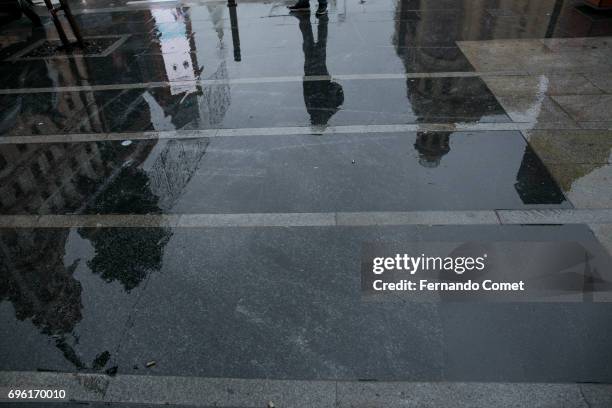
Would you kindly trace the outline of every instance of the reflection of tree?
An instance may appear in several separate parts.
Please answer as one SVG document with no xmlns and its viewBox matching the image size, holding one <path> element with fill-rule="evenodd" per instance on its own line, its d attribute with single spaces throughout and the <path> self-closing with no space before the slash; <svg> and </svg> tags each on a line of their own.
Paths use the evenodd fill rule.
<svg viewBox="0 0 612 408">
<path fill-rule="evenodd" d="M 157 204 L 159 198 L 151 192 L 149 184 L 149 176 L 142 170 L 131 166 L 122 168 L 118 175 L 114 179 L 102 192 L 90 206 L 90 212 L 109 214 L 115 213 L 126 214 L 160 213 L 161 211 Z"/>
<path fill-rule="evenodd" d="M 163 250 L 171 235 L 169 229 L 157 227 L 153 228 L 117 228 L 83 229 L 79 230 L 80 235 L 90 240 L 95 249 L 95 256 L 86 263 L 93 273 L 99 274 L 106 282 L 119 281 L 127 292 L 136 287 L 146 278 L 147 274 L 160 269 L 162 264 Z"/>
<path fill-rule="evenodd" d="M 163 255 L 163 249 L 172 233 L 166 228 L 127 228 L 95 229 L 83 228 L 79 230 L 81 236 L 90 240 L 95 249 L 95 256 L 86 263 L 93 273 L 99 274 L 105 281 L 110 282 L 117 280 L 123 285 L 126 291 L 132 290 L 142 282 L 149 272 L 160 269 Z M 116 177 L 104 190 L 91 205 L 90 211 L 107 214 L 112 213 L 128 214 L 133 213 L 161 213 L 158 205 L 159 197 L 153 194 L 150 189 L 149 178 L 143 170 L 135 167 L 128 167 L 122 169 Z"/>
<path fill-rule="evenodd" d="M 450 132 L 418 132 L 417 135 L 414 147 L 419 153 L 419 163 L 425 167 L 435 167 L 439 166 L 442 157 L 447 154 L 450 150 L 449 140 Z"/>
</svg>

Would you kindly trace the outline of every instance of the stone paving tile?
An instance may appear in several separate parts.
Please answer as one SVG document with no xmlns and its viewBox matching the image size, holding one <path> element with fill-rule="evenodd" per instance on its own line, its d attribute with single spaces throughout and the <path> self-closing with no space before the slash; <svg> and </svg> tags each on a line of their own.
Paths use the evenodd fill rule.
<svg viewBox="0 0 612 408">
<path fill-rule="evenodd" d="M 609 51 L 612 47 L 612 39 L 609 37 L 584 37 L 580 38 L 548 38 L 539 40 L 549 49 L 555 52 L 580 52 L 585 51 L 589 52 L 594 50 L 601 51 Z"/>
<path fill-rule="evenodd" d="M 547 164 L 546 166 L 551 174 L 570 201 L 577 208 L 612 208 L 612 165 L 608 164 L 577 164 L 568 163 L 564 164 Z"/>
<path fill-rule="evenodd" d="M 591 163 L 600 164 L 609 164 L 612 147 L 612 131 L 574 130 L 570 131 L 556 130 L 552 131 L 540 130 L 523 131 L 526 138 L 540 159 L 546 163 L 569 164 L 587 164 Z"/>
<path fill-rule="evenodd" d="M 502 384 L 488 384 L 470 385 L 459 383 L 440 383 L 436 384 L 414 383 L 373 383 L 338 382 L 338 408 L 359 408 L 374 407 L 397 408 L 403 407 L 434 408 L 445 408 L 449 407 L 464 408 L 521 407 L 557 408 L 561 406 L 571 408 L 587 408 L 591 406 L 584 400 L 578 385 L 544 384 L 539 385 L 531 384 L 510 385 Z"/>
<path fill-rule="evenodd" d="M 612 74 L 604 72 L 598 72 L 600 73 L 585 74 L 585 77 L 590 80 L 593 84 L 608 94 L 612 94 Z"/>
<path fill-rule="evenodd" d="M 301 135 L 279 137 L 260 135 L 255 138 L 231 137 L 221 138 L 209 143 L 206 139 L 176 140 L 117 141 L 58 144 L 29 144 L 22 153 L 16 145 L 0 145 L 3 157 L 15 156 L 15 164 L 4 170 L 17 182 L 2 184 L 0 209 L 3 214 L 69 214 L 78 210 L 81 214 L 141 214 L 311 212 L 356 211 L 465 210 L 508 208 L 524 209 L 534 206 L 568 207 L 567 202 L 541 162 L 519 132 L 402 132 L 380 135 L 352 134 L 324 137 Z M 26 204 L 19 198 L 27 193 L 29 198 Z M 480 160 L 471 160 L 476 154 Z"/>
<path fill-rule="evenodd" d="M 578 121 L 609 121 L 612 116 L 612 95 L 561 95 L 552 97 L 571 117 Z"/>
<path fill-rule="evenodd" d="M 569 52 L 553 51 L 541 42 L 541 40 L 532 39 L 530 40 L 512 40 L 466 41 L 458 43 L 468 59 L 477 71 L 483 71 L 498 70 L 505 66 L 506 69 L 525 70 L 533 74 L 542 73 L 588 72 L 608 71 L 610 56 L 598 49 L 578 49 L 574 48 Z"/>
<path fill-rule="evenodd" d="M 563 111 L 550 97 L 541 94 L 533 96 L 516 95 L 508 96 L 498 96 L 496 97 L 512 120 L 516 122 L 534 122 L 542 125 L 548 123 L 554 123 L 556 127 L 560 124 L 569 127 L 577 127 L 577 125 L 568 114 Z"/>
<path fill-rule="evenodd" d="M 600 121 L 596 122 L 578 122 L 580 128 L 587 130 L 612 130 L 612 121 Z"/>
<path fill-rule="evenodd" d="M 527 95 L 535 97 L 542 95 L 601 94 L 603 91 L 582 75 L 571 74 L 569 75 L 555 75 L 543 74 L 526 76 L 520 75 L 492 76 L 484 76 L 483 79 L 491 91 L 497 96 L 506 96 Z"/>
<path fill-rule="evenodd" d="M 589 226 L 599 241 L 602 245 L 608 252 L 612 257 L 612 224 L 589 224 Z"/>
</svg>

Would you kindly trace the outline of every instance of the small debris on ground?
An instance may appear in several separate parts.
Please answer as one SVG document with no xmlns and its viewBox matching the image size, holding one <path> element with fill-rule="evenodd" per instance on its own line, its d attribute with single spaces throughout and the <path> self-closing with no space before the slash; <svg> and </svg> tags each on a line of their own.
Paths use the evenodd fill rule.
<svg viewBox="0 0 612 408">
<path fill-rule="evenodd" d="M 152 361 L 147 362 L 145 366 L 148 368 L 150 368 L 156 365 L 156 361 L 152 360 Z"/>
<path fill-rule="evenodd" d="M 267 407 L 270 408 L 275 408 L 275 404 L 271 401 L 269 401 Z"/>
</svg>

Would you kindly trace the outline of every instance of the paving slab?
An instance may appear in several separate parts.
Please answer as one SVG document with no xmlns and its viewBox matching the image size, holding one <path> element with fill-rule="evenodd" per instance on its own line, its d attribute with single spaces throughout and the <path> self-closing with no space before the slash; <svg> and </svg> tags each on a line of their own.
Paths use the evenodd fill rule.
<svg viewBox="0 0 612 408">
<path fill-rule="evenodd" d="M 0 384 L 14 384 L 17 380 L 32 387 L 62 387 L 67 394 L 76 396 L 69 402 L 19 402 L 20 407 L 44 407 L 81 406 L 96 408 L 104 406 L 118 406 L 134 408 L 144 405 L 151 406 L 187 407 L 213 407 L 238 408 L 271 406 L 312 407 L 448 407 L 520 407 L 524 406 L 582 408 L 590 407 L 603 408 L 609 403 L 612 392 L 609 385 L 590 384 L 456 383 L 434 382 L 366 382 L 332 381 L 245 380 L 219 378 L 118 375 L 114 377 L 78 374 L 24 372 L 25 373 L 8 372 L 0 375 Z M 85 383 L 93 384 L 102 382 L 106 384 L 102 402 L 93 385 L 85 392 L 81 392 Z"/>
<path fill-rule="evenodd" d="M 508 96 L 527 95 L 535 98 L 539 95 L 547 95 L 588 94 L 599 94 L 603 92 L 600 88 L 596 86 L 584 76 L 572 74 L 568 75 L 557 75 L 544 74 L 540 75 L 522 75 L 484 76 L 483 78 L 489 88 L 495 95 Z"/>
<path fill-rule="evenodd" d="M 580 121 L 608 121 L 610 118 L 610 103 L 612 103 L 612 95 L 565 95 L 561 96 L 554 96 L 553 98 L 573 119 Z"/>
<path fill-rule="evenodd" d="M 544 130 L 530 130 L 523 132 L 530 145 L 541 159 L 547 164 L 606 164 L 610 163 L 610 154 L 612 150 L 612 132 L 608 131 L 578 130 L 567 131 L 559 130 L 550 131 Z"/>
<path fill-rule="evenodd" d="M 2 337 L 3 346 L 12 354 L 0 362 L 2 370 L 56 370 L 70 372 L 82 364 L 81 372 L 102 373 L 116 366 L 119 374 L 322 380 L 346 380 L 610 382 L 611 378 L 607 345 L 610 305 L 604 302 L 530 303 L 494 303 L 412 302 L 390 295 L 381 299 L 364 299 L 359 286 L 362 242 L 461 241 L 555 241 L 572 239 L 587 245 L 599 245 L 589 228 L 582 226 L 461 226 L 238 228 L 75 228 L 70 230 L 2 229 L 2 243 L 14 261 L 30 240 L 55 239 L 48 251 L 82 256 L 69 267 L 59 263 L 49 265 L 50 254 L 38 247 L 28 264 L 1 264 L 10 288 L 18 276 L 27 276 L 31 293 L 26 297 L 10 291 L 1 318 L 13 329 Z M 43 316 L 27 307 L 34 298 L 44 306 L 65 311 L 62 316 Z M 44 291 L 57 292 L 54 283 L 61 281 L 64 294 L 45 301 Z M 63 337 L 64 343 L 49 342 Z"/>
<path fill-rule="evenodd" d="M 0 205 L 2 214 L 68 214 L 78 210 L 81 214 L 109 214 L 304 213 L 380 211 L 514 209 L 555 207 L 566 209 L 569 205 L 544 166 L 525 142 L 520 132 L 419 132 L 379 134 L 348 134 L 324 136 L 304 135 L 241 137 L 183 140 L 116 141 L 62 144 L 0 145 L 3 157 L 13 156 L 14 164 L 4 170 L 5 177 L 23 181 L 3 184 L 4 195 Z M 26 193 L 31 197 L 26 203 L 20 199 Z M 42 188 L 44 179 L 51 185 Z"/>
<path fill-rule="evenodd" d="M 612 165 L 606 164 L 551 164 L 547 166 L 552 176 L 557 182 L 564 192 L 566 196 L 576 208 L 606 209 L 612 207 L 612 189 L 611 185 L 612 177 Z"/>
</svg>

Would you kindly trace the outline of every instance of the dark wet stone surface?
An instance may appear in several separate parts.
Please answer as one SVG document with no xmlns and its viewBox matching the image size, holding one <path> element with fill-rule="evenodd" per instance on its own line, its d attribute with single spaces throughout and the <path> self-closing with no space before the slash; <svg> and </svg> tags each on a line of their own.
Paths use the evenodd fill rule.
<svg viewBox="0 0 612 408">
<path fill-rule="evenodd" d="M 323 125 L 350 125 L 471 122 L 476 123 L 509 122 L 508 116 L 480 77 L 461 78 L 434 78 L 336 81 L 332 80 L 254 84 L 225 84 L 200 86 L 190 83 L 160 88 L 82 93 L 65 92 L 53 93 L 2 95 L 0 99 L 0 128 L 4 134 L 16 135 L 161 130 Z M 321 67 L 315 66 L 313 72 L 325 72 Z M 225 76 L 222 70 L 215 76 L 221 79 Z M 177 70 L 182 69 L 183 63 L 177 63 Z"/>
<path fill-rule="evenodd" d="M 11 180 L 3 186 L 0 212 L 5 214 L 90 213 L 96 214 L 314 212 L 343 211 L 386 211 L 569 207 L 569 204 L 545 168 L 518 132 L 422 132 L 416 133 L 371 135 L 234 137 L 198 140 L 134 141 L 126 147 L 120 142 L 108 142 L 57 144 L 0 145 L 2 157 L 22 157 L 9 172 Z"/>
<path fill-rule="evenodd" d="M 164 228 L 0 230 L 2 250 L 0 312 L 5 334 L 0 337 L 1 348 L 12 351 L 0 361 L 2 370 L 102 371 L 117 365 L 119 374 L 151 374 L 254 378 L 494 381 L 612 382 L 609 321 L 612 311 L 610 303 L 415 303 L 396 300 L 366 301 L 360 294 L 360 250 L 363 241 L 404 242 L 414 240 L 556 241 L 573 240 L 589 247 L 598 245 L 586 226 L 493 226 L 487 227 L 289 228 L 225 229 L 168 229 Z M 145 370 L 144 363 L 155 359 L 156 366 Z"/>
<path fill-rule="evenodd" d="M 612 382 L 611 304 L 607 303 L 529 303 L 410 303 L 403 300 L 364 301 L 359 288 L 361 248 L 365 241 L 452 240 L 456 241 L 535 240 L 572 240 L 594 248 L 599 245 L 587 226 L 485 226 L 413 227 L 194 228 L 144 228 L 0 229 L 0 350 L 9 350 L 0 361 L 0 370 L 43 370 L 247 378 L 350 379 L 431 381 Z M 70 86 L 134 84 L 133 88 L 0 95 L 0 135 L 34 135 L 272 127 L 436 123 L 505 123 L 511 120 L 481 78 L 456 75 L 405 79 L 338 79 L 333 76 L 352 74 L 470 73 L 476 70 L 458 46 L 460 41 L 560 38 L 612 35 L 612 16 L 586 9 L 581 1 L 413 0 L 351 0 L 331 7 L 328 19 L 289 17 L 281 3 L 240 3 L 233 22 L 225 2 L 77 15 L 86 37 L 126 34 L 127 40 L 107 57 L 10 61 L 5 60 L 53 32 L 48 20 L 46 30 L 34 30 L 23 21 L 0 27 L 0 88 L 52 88 Z M 482 131 L 239 137 L 106 142 L 0 145 L 0 214 L 168 214 L 572 208 L 540 159 L 519 132 Z M 555 67 L 569 70 L 590 51 L 577 46 Z M 225 80 L 292 76 L 275 82 L 230 84 Z M 605 67 L 606 48 L 591 57 L 591 67 Z M 301 76 L 330 76 L 317 81 L 303 81 Z M 164 87 L 145 87 L 147 82 L 171 82 Z M 195 84 L 199 80 L 220 80 L 215 84 Z"/>
</svg>

